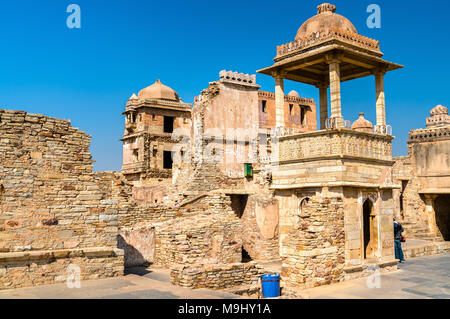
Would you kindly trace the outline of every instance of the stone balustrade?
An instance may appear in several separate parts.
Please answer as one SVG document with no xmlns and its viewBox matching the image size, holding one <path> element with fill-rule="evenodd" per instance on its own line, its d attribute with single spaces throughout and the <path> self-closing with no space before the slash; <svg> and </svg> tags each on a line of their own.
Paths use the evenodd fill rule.
<svg viewBox="0 0 450 319">
<path fill-rule="evenodd" d="M 341 157 L 355 157 L 368 159 L 383 160 L 389 161 L 392 160 L 392 147 L 391 143 L 393 136 L 370 133 L 358 132 L 353 130 L 341 129 L 331 129 L 333 130 L 319 131 L 279 137 L 279 142 L 280 162 L 301 160 L 340 156 Z"/>
</svg>

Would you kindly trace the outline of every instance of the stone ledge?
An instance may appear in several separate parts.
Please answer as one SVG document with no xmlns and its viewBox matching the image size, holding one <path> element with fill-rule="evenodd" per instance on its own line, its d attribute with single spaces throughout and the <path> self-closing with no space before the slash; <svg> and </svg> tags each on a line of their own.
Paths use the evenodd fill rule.
<svg viewBox="0 0 450 319">
<path fill-rule="evenodd" d="M 422 257 L 435 255 L 450 252 L 450 242 L 429 242 L 431 243 L 405 248 L 403 250 L 404 254 L 406 258 Z"/>
<path fill-rule="evenodd" d="M 43 251 L 12 252 L 8 253 L 0 253 L 0 264 L 29 261 L 44 260 L 60 259 L 78 257 L 86 257 L 90 258 L 105 257 L 112 257 L 123 256 L 124 254 L 123 250 L 118 248 L 98 247 L 94 247 L 92 248 L 70 249 L 61 250 Z"/>
<path fill-rule="evenodd" d="M 369 267 L 373 266 L 377 266 L 381 269 L 389 267 L 393 267 L 397 265 L 397 261 L 398 260 L 395 259 L 391 260 L 385 260 L 379 261 L 375 263 L 357 265 L 353 266 L 344 267 L 344 270 L 343 268 L 345 274 L 353 274 L 366 271 Z"/>
</svg>

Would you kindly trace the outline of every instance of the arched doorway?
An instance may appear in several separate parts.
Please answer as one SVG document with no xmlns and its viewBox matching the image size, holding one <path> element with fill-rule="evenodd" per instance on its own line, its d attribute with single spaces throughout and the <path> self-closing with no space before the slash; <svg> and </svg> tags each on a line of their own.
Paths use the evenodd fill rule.
<svg viewBox="0 0 450 319">
<path fill-rule="evenodd" d="M 444 240 L 449 241 L 450 239 L 450 194 L 446 194 L 444 195 L 440 195 L 435 199 L 434 206 L 435 213 L 436 223 L 438 229 L 442 235 Z"/>
<path fill-rule="evenodd" d="M 377 245 L 377 235 L 375 219 L 374 208 L 371 200 L 367 199 L 363 205 L 363 253 L 364 259 L 370 259 L 376 257 Z"/>
</svg>

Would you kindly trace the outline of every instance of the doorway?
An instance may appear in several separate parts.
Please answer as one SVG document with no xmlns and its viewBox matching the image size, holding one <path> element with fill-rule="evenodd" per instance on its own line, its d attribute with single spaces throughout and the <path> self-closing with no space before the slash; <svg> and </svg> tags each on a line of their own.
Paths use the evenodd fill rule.
<svg viewBox="0 0 450 319">
<path fill-rule="evenodd" d="M 435 213 L 436 225 L 444 240 L 446 241 L 450 241 L 450 194 L 446 194 L 444 195 L 440 195 L 435 199 L 434 206 Z"/>
<path fill-rule="evenodd" d="M 170 151 L 164 151 L 163 156 L 163 168 L 166 169 L 172 169 L 173 161 L 172 156 L 172 152 Z"/>
<path fill-rule="evenodd" d="M 364 259 L 371 259 L 375 257 L 377 246 L 376 241 L 377 243 L 377 233 L 376 229 L 375 220 L 374 208 L 371 200 L 367 199 L 363 205 L 363 251 Z"/>
<path fill-rule="evenodd" d="M 248 197 L 248 195 L 234 194 L 230 194 L 231 204 L 232 209 L 237 216 L 237 217 L 242 218 L 244 212 L 247 205 Z"/>
</svg>

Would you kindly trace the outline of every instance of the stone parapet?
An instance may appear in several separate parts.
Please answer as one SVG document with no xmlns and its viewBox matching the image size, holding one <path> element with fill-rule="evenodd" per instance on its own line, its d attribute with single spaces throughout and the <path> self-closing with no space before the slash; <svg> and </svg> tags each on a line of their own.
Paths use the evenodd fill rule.
<svg viewBox="0 0 450 319">
<path fill-rule="evenodd" d="M 256 75 L 254 74 L 251 75 L 247 74 L 230 71 L 222 70 L 219 74 L 220 78 L 220 82 L 235 84 L 252 87 L 259 88 L 260 86 L 256 84 Z"/>
<path fill-rule="evenodd" d="M 424 142 L 431 142 L 439 140 L 443 140 L 450 139 L 450 125 L 442 127 L 433 127 L 426 129 L 416 129 L 410 131 L 409 136 L 408 144 Z"/>
<path fill-rule="evenodd" d="M 271 189 L 337 186 L 360 187 L 394 188 L 399 187 L 392 181 L 392 136 L 342 129 L 332 129 L 321 131 L 284 136 L 279 137 L 279 162 L 273 162 Z"/>
<path fill-rule="evenodd" d="M 283 136 L 279 138 L 279 143 L 280 163 L 292 161 L 309 160 L 309 161 L 332 156 L 361 158 L 371 160 L 392 161 L 392 147 L 391 142 L 393 138 L 392 136 L 357 131 L 344 129 L 331 129 L 331 130 L 311 132 L 312 133 L 302 133 L 294 135 Z"/>
</svg>

